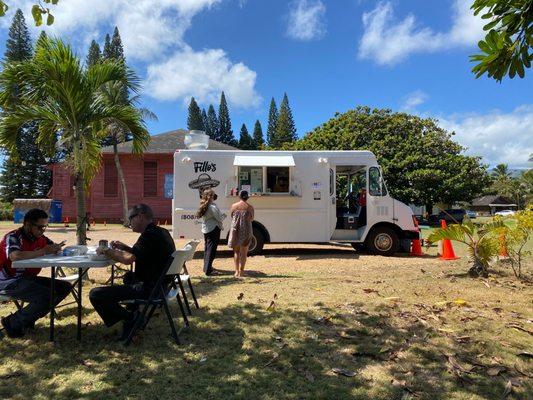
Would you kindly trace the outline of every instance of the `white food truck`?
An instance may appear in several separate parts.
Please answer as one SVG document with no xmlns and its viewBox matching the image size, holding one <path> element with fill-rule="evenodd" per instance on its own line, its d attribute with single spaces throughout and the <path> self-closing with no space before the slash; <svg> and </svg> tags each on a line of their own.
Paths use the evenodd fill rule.
<svg viewBox="0 0 533 400">
<path fill-rule="evenodd" d="M 249 202 L 255 209 L 253 228 L 254 237 L 250 246 L 250 254 L 258 254 L 266 243 L 315 243 L 338 242 L 351 243 L 354 248 L 365 246 L 372 254 L 391 255 L 400 250 L 408 251 L 412 239 L 417 239 L 419 235 L 412 211 L 407 205 L 389 196 L 380 168 L 373 153 L 366 151 L 254 151 L 232 150 L 176 150 L 174 158 L 173 207 L 173 238 L 201 238 L 200 223 L 195 216 L 199 203 L 199 196 L 202 190 L 212 187 L 218 195 L 217 206 L 227 215 L 232 204 L 238 200 L 238 192 L 246 189 L 250 194 Z M 221 241 L 227 239 L 231 218 L 228 214 L 221 235 Z"/>
</svg>

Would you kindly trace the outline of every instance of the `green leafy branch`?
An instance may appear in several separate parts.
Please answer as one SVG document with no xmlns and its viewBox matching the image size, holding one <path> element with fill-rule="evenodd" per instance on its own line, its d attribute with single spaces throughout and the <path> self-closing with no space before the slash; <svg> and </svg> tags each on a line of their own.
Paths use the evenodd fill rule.
<svg viewBox="0 0 533 400">
<path fill-rule="evenodd" d="M 43 0 L 39 0 L 38 3 L 33 5 L 31 12 L 35 22 L 35 26 L 41 26 L 43 22 L 43 18 L 46 14 L 46 24 L 51 26 L 54 22 L 54 17 L 50 10 L 46 5 L 57 5 L 59 0 Z M 0 17 L 4 16 L 10 7 L 2 0 L 0 0 Z"/>
<path fill-rule="evenodd" d="M 489 20 L 483 29 L 488 32 L 484 40 L 478 41 L 478 46 L 482 53 L 470 56 L 470 60 L 477 63 L 471 70 L 478 78 L 486 73 L 488 77 L 501 81 L 507 74 L 511 79 L 518 75 L 522 79 L 525 75 L 525 68 L 530 68 L 533 57 L 531 49 L 533 45 L 533 0 L 475 0 L 471 8 L 476 16 L 483 12 L 482 19 Z"/>
</svg>

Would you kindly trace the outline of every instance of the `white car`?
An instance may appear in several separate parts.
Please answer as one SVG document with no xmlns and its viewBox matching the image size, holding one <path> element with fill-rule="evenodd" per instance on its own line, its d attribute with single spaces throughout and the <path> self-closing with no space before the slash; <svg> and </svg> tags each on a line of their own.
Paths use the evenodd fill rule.
<svg viewBox="0 0 533 400">
<path fill-rule="evenodd" d="M 503 210 L 496 212 L 495 215 L 502 216 L 510 216 L 515 214 L 515 211 L 511 210 Z"/>
</svg>

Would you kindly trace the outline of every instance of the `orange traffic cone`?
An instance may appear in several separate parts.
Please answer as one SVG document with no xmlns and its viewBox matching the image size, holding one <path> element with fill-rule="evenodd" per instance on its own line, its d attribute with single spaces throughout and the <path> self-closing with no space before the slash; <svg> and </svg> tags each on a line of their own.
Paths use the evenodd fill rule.
<svg viewBox="0 0 533 400">
<path fill-rule="evenodd" d="M 64 225 L 65 227 L 69 227 L 69 218 L 68 216 L 64 218 Z"/>
<path fill-rule="evenodd" d="M 506 244 L 505 235 L 503 234 L 502 233 L 499 237 L 499 245 L 500 243 L 499 252 L 499 257 L 502 258 L 509 258 L 509 255 L 507 251 Z"/>
<path fill-rule="evenodd" d="M 460 257 L 456 257 L 451 241 L 448 239 L 444 239 L 442 242 L 442 254 L 440 258 L 442 260 L 454 260 L 459 258 Z M 441 221 L 441 226 L 444 231 L 447 227 L 446 222 L 443 218 Z"/>
<path fill-rule="evenodd" d="M 422 256 L 424 255 L 422 251 L 421 243 L 421 239 L 413 239 L 411 243 L 411 250 L 410 255 L 413 256 Z M 416 219 L 414 219 L 414 224 L 420 234 L 420 231 L 418 223 Z"/>
</svg>

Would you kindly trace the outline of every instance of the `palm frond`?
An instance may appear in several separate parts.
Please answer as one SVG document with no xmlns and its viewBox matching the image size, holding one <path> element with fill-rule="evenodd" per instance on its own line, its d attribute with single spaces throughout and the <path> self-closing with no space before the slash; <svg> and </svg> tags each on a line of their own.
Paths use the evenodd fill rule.
<svg viewBox="0 0 533 400">
<path fill-rule="evenodd" d="M 428 236 L 428 240 L 430 243 L 434 243 L 440 240 L 448 239 L 457 241 L 465 243 L 465 231 L 461 225 L 454 224 L 449 226 L 445 229 L 440 228 L 436 229 Z"/>
</svg>

